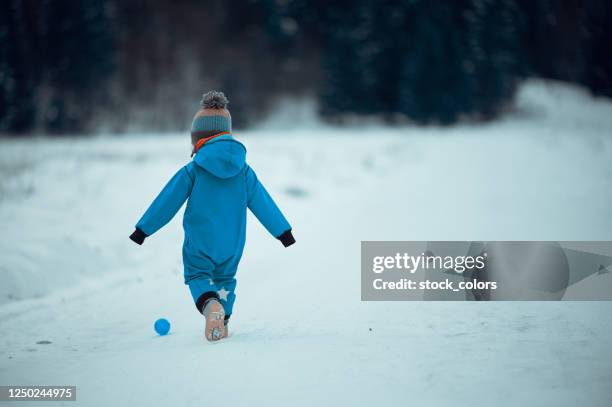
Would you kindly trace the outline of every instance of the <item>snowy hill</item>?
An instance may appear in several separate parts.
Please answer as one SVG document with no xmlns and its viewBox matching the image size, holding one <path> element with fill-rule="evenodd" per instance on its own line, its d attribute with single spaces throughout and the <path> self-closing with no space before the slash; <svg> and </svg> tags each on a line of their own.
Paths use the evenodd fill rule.
<svg viewBox="0 0 612 407">
<path fill-rule="evenodd" d="M 77 384 L 77 405 L 206 405 L 212 402 L 227 405 L 405 405 L 409 400 L 422 405 L 556 405 L 608 406 L 612 363 L 602 358 L 612 343 L 611 303 L 360 303 L 359 250 L 361 240 L 612 240 L 612 102 L 592 98 L 578 88 L 530 81 L 520 92 L 517 108 L 500 121 L 485 125 L 386 128 L 374 125 L 337 129 L 310 122 L 293 127 L 268 122 L 262 129 L 235 134 L 248 147 L 248 159 L 293 224 L 298 243 L 286 250 L 250 217 L 246 252 L 238 274 L 238 296 L 228 342 L 211 345 L 202 341 L 202 323 L 182 282 L 180 215 L 140 248 L 127 239 L 138 217 L 168 178 L 189 160 L 189 137 L 185 134 L 52 139 L 0 140 L 0 313 L 0 384 Z M 154 319 L 164 316 L 172 322 L 172 335 L 157 338 L 152 329 Z"/>
</svg>

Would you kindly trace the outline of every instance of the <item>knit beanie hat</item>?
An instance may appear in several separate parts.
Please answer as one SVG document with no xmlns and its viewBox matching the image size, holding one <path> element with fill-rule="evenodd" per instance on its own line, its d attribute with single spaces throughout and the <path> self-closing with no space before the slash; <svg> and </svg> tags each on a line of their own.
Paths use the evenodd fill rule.
<svg viewBox="0 0 612 407">
<path fill-rule="evenodd" d="M 206 138 L 219 133 L 226 132 L 231 132 L 231 116 L 227 108 L 229 102 L 227 98 L 222 92 L 214 91 L 210 91 L 204 94 L 200 103 L 201 107 L 195 115 L 192 122 L 191 131 L 191 140 L 194 147 L 200 139 Z"/>
</svg>

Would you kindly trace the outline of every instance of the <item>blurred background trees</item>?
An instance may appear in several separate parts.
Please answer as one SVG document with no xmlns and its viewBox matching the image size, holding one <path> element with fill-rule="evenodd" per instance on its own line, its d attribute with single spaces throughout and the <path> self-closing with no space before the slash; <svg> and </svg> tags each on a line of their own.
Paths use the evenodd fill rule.
<svg viewBox="0 0 612 407">
<path fill-rule="evenodd" d="M 4 131 L 25 132 L 38 128 L 51 132 L 80 130 L 96 112 L 98 107 L 108 102 L 105 92 L 98 92 L 97 87 L 103 85 L 113 72 L 114 41 L 111 22 L 103 2 L 91 0 L 75 1 L 67 0 L 41 1 L 32 0 L 28 1 L 2 1 L 0 14 L 0 129 Z"/>
<path fill-rule="evenodd" d="M 0 8 L 0 130 L 4 133 L 72 133 L 92 131 L 174 130 L 187 128 L 202 92 L 215 87 L 228 93 L 236 126 L 247 126 L 256 122 L 285 97 L 311 97 L 318 101 L 321 117 L 335 123 L 356 115 L 377 115 L 390 122 L 409 120 L 414 122 L 450 124 L 462 119 L 491 120 L 511 106 L 516 86 L 522 79 L 534 76 L 582 84 L 597 95 L 612 96 L 612 59 L 608 48 L 612 41 L 612 5 L 606 0 L 495 0 L 355 0 L 351 1 L 295 0 L 161 0 L 153 2 L 144 0 L 4 0 Z"/>
</svg>

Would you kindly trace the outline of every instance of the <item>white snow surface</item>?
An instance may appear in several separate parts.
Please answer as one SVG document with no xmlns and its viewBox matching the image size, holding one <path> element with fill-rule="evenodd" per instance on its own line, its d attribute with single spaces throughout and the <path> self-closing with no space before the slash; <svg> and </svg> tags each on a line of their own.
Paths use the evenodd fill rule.
<svg viewBox="0 0 612 407">
<path fill-rule="evenodd" d="M 182 213 L 141 247 L 127 239 L 136 221 L 169 177 L 190 159 L 187 133 L 168 135 L 106 136 L 83 138 L 0 140 L 0 385 L 77 385 L 77 402 L 64 405 L 297 406 L 464 406 L 610 406 L 612 372 L 612 304 L 608 302 L 504 302 L 488 303 L 360 302 L 360 240 L 612 240 L 612 102 L 591 97 L 578 88 L 534 81 L 521 88 L 516 110 L 492 124 L 445 127 L 383 127 L 375 124 L 339 129 L 315 123 L 305 126 L 268 126 L 234 135 L 248 147 L 248 159 L 293 225 L 298 244 L 285 249 L 250 216 L 246 250 L 238 272 L 237 300 L 228 340 L 212 345 L 203 340 L 203 323 L 181 278 Z M 171 335 L 160 337 L 153 332 L 153 322 L 161 316 L 172 321 Z"/>
</svg>

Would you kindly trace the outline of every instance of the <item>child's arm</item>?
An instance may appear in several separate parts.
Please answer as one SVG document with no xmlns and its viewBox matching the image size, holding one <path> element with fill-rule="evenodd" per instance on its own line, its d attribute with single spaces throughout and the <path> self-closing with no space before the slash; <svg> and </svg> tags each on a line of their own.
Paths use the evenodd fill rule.
<svg viewBox="0 0 612 407">
<path fill-rule="evenodd" d="M 268 231 L 268 232 L 281 241 L 286 248 L 296 242 L 291 232 L 291 227 L 285 218 L 282 213 L 264 187 L 258 179 L 254 171 L 249 167 L 247 167 L 246 176 L 247 187 L 248 207 L 257 218 Z"/>
<path fill-rule="evenodd" d="M 145 238 L 153 234 L 171 220 L 181 207 L 191 193 L 193 182 L 192 175 L 187 165 L 178 171 L 170 180 L 155 199 L 136 225 L 136 229 L 129 238 L 141 246 Z"/>
</svg>

